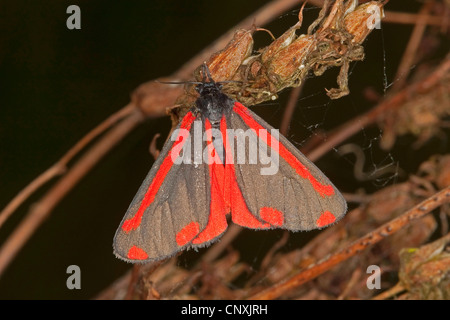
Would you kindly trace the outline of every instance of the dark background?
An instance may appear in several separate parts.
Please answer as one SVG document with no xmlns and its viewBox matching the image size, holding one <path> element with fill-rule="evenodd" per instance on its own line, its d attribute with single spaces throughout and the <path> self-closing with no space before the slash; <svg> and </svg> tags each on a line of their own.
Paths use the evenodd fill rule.
<svg viewBox="0 0 450 320">
<path fill-rule="evenodd" d="M 1 209 L 28 183 L 58 160 L 64 153 L 97 124 L 129 102 L 129 94 L 141 83 L 172 73 L 215 39 L 268 1 L 254 0 L 208 1 L 204 0 L 150 1 L 54 1 L 0 1 L 0 205 Z M 112 253 L 112 238 L 131 200 L 152 164 L 148 146 L 155 133 L 166 135 L 170 128 L 170 119 L 148 120 L 135 130 L 90 172 L 53 211 L 50 217 L 35 233 L 0 279 L 0 299 L 67 299 L 92 298 L 129 269 L 130 265 L 116 259 Z M 390 84 L 413 27 L 385 24 L 382 30 L 375 30 L 366 43 L 366 60 L 352 65 L 350 80 L 351 95 L 332 102 L 324 93 L 324 88 L 334 87 L 337 70 L 331 70 L 321 77 L 308 80 L 292 123 L 289 138 L 299 146 L 310 136 L 314 128 L 329 129 L 371 108 L 372 104 L 363 99 L 363 88 L 372 87 L 383 95 L 385 79 Z M 371 150 L 372 162 L 376 165 L 387 158 L 412 168 L 423 159 L 408 160 L 407 149 L 378 153 L 377 141 L 381 133 L 379 129 L 362 128 L 354 142 Z M 334 152 L 317 163 L 342 191 L 351 192 L 357 188 L 352 179 L 352 163 L 341 159 Z M 289 90 L 276 101 L 253 109 L 278 128 Z M 20 208 L 0 231 L 1 244 L 26 214 L 30 206 L 49 189 L 45 186 Z M 263 252 L 264 232 L 244 233 L 246 242 L 254 247 L 242 249 L 249 261 L 257 261 L 256 253 Z M 278 18 L 267 27 L 277 36 L 295 23 L 298 10 L 293 10 Z M 66 7 L 76 3 L 81 9 L 81 30 L 67 30 L 66 25 Z M 66 285 L 66 269 L 71 263 L 81 267 L 81 290 L 67 290 Z M 416 13 L 421 4 L 414 1 L 391 1 L 387 9 Z M 269 40 L 265 33 L 256 33 L 256 48 L 267 45 Z M 317 18 L 318 9 L 306 10 L 304 26 Z M 441 148 L 437 142 L 432 148 Z"/>
</svg>

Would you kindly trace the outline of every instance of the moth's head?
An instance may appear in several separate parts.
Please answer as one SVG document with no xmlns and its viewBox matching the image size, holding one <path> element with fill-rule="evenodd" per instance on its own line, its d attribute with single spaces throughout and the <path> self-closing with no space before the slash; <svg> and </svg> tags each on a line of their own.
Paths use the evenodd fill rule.
<svg viewBox="0 0 450 320">
<path fill-rule="evenodd" d="M 196 101 L 196 105 L 203 117 L 208 119 L 213 125 L 219 123 L 223 116 L 223 114 L 229 112 L 232 108 L 234 104 L 234 101 L 221 91 L 223 82 L 215 82 L 212 77 L 206 63 L 203 63 L 202 70 L 203 78 L 201 82 L 196 83 L 196 89 L 199 94 L 199 96 Z"/>
<path fill-rule="evenodd" d="M 204 95 L 220 93 L 222 88 L 222 84 L 214 81 L 212 77 L 209 69 L 206 63 L 204 62 L 202 66 L 202 73 L 203 77 L 202 82 L 198 83 L 196 86 L 196 90 L 200 95 Z"/>
<path fill-rule="evenodd" d="M 212 82 L 205 82 L 196 85 L 196 90 L 201 96 L 218 94 L 219 93 L 221 92 L 222 85 L 218 83 Z"/>
</svg>

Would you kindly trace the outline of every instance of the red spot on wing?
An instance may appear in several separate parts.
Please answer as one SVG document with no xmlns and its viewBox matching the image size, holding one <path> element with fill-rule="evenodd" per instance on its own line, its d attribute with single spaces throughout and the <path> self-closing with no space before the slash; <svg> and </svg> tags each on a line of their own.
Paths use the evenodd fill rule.
<svg viewBox="0 0 450 320">
<path fill-rule="evenodd" d="M 278 152 L 281 157 L 295 170 L 297 174 L 304 178 L 309 180 L 315 191 L 316 191 L 322 196 L 330 196 L 334 194 L 334 188 L 330 185 L 324 185 L 319 182 L 315 178 L 303 164 L 282 144 L 280 142 L 278 145 Z M 236 102 L 233 109 L 244 121 L 249 127 L 255 130 L 259 138 L 263 140 L 266 144 L 272 148 L 271 143 L 272 138 L 270 132 L 267 131 L 267 135 L 260 135 L 259 130 L 267 130 L 257 122 L 243 105 L 237 102 Z"/>
<path fill-rule="evenodd" d="M 127 254 L 127 258 L 131 260 L 144 260 L 148 259 L 148 255 L 143 249 L 136 246 L 132 246 L 129 250 Z"/>
<path fill-rule="evenodd" d="M 180 139 L 181 131 L 180 134 L 175 141 L 166 157 L 163 161 L 158 171 L 150 185 L 143 199 L 139 208 L 133 217 L 124 221 L 122 228 L 123 231 L 128 232 L 136 229 L 140 225 L 142 218 L 143 214 L 148 207 L 154 200 L 157 193 L 167 174 L 171 168 L 173 164 L 171 153 L 172 149 L 177 148 L 181 148 L 183 143 L 185 143 L 186 139 Z M 192 112 L 188 112 L 185 117 L 184 117 L 180 126 L 180 129 L 184 129 L 189 130 L 192 124 L 196 117 L 194 116 Z"/>
<path fill-rule="evenodd" d="M 179 246 L 183 246 L 190 242 L 199 232 L 200 231 L 200 227 L 198 222 L 191 222 L 179 231 L 176 236 L 176 241 Z"/>
<path fill-rule="evenodd" d="M 316 222 L 317 227 L 323 227 L 328 225 L 336 221 L 336 217 L 330 212 L 329 211 L 324 211 Z"/>
<path fill-rule="evenodd" d="M 284 222 L 284 216 L 283 212 L 280 211 L 270 207 L 262 207 L 260 210 L 260 218 L 274 226 L 282 226 Z"/>
</svg>

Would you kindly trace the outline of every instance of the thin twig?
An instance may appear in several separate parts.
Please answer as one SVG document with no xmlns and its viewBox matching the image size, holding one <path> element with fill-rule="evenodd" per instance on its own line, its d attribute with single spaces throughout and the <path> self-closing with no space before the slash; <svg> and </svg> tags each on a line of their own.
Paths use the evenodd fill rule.
<svg viewBox="0 0 450 320">
<path fill-rule="evenodd" d="M 221 241 L 216 243 L 203 255 L 202 254 L 201 263 L 209 262 L 207 263 L 209 263 L 213 261 L 225 250 L 227 246 L 229 246 L 232 241 L 240 234 L 243 229 L 239 226 L 234 224 L 231 224 L 228 229 L 224 235 L 221 239 Z"/>
<path fill-rule="evenodd" d="M 133 105 L 129 104 L 110 116 L 87 134 L 70 149 L 60 160 L 37 177 L 14 197 L 0 213 L 0 229 L 4 223 L 20 205 L 21 205 L 35 192 L 46 183 L 53 178 L 63 174 L 67 171 L 67 164 L 92 141 L 119 121 L 131 113 L 134 107 Z"/>
<path fill-rule="evenodd" d="M 372 300 L 384 300 L 396 295 L 397 295 L 405 290 L 404 286 L 400 283 L 398 283 L 393 287 L 372 298 Z"/>
<path fill-rule="evenodd" d="M 29 213 L 9 237 L 0 249 L 0 276 L 2 273 L 18 252 L 39 226 L 49 215 L 51 211 L 59 202 L 100 159 L 114 146 L 121 140 L 135 127 L 143 120 L 143 114 L 138 110 L 133 108 L 134 112 L 130 114 L 104 136 L 100 143 L 95 144 L 67 173 L 62 179 L 58 181 L 44 197 L 36 204 L 32 208 Z"/>
<path fill-rule="evenodd" d="M 360 279 L 362 272 L 361 268 L 358 268 L 354 270 L 351 276 L 351 277 L 342 293 L 338 296 L 337 300 L 344 300 Z"/>
<path fill-rule="evenodd" d="M 293 88 L 290 94 L 290 96 L 284 112 L 280 127 L 280 132 L 281 134 L 286 136 L 289 129 L 290 123 L 296 107 L 298 100 L 303 88 L 305 82 L 303 82 L 300 86 Z"/>
<path fill-rule="evenodd" d="M 393 85 L 392 90 L 397 91 L 398 89 L 403 87 L 406 82 L 412 66 L 415 60 L 418 48 L 422 40 L 425 30 L 427 26 L 427 22 L 428 14 L 431 9 L 434 2 L 433 0 L 429 0 L 423 5 L 418 17 L 413 31 L 411 34 L 410 39 L 404 53 L 396 74 L 395 78 L 396 80 Z"/>
<path fill-rule="evenodd" d="M 419 18 L 419 14 L 408 13 L 389 11 L 385 11 L 385 18 L 383 19 L 383 23 L 406 24 L 416 24 Z M 443 17 L 439 16 L 435 16 L 427 15 L 425 18 L 427 25 L 440 26 L 445 26 L 445 22 Z"/>
</svg>

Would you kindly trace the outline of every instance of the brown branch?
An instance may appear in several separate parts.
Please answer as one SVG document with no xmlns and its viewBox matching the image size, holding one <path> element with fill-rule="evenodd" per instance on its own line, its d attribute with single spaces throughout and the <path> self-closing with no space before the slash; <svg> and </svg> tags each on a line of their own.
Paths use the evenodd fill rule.
<svg viewBox="0 0 450 320">
<path fill-rule="evenodd" d="M 131 113 L 135 107 L 130 104 L 110 116 L 87 134 L 79 141 L 56 163 L 41 174 L 15 196 L 0 213 L 0 229 L 3 224 L 21 204 L 23 204 L 30 196 L 51 179 L 63 174 L 67 171 L 67 164 L 92 141 L 119 121 Z"/>
<path fill-rule="evenodd" d="M 297 103 L 303 88 L 304 82 L 300 85 L 301 86 L 296 87 L 291 91 L 289 99 L 284 112 L 280 127 L 280 132 L 281 134 L 286 136 L 289 129 L 290 124 L 291 120 L 296 108 Z"/>
<path fill-rule="evenodd" d="M 415 60 L 417 50 L 422 40 L 427 24 L 428 13 L 431 9 L 434 3 L 434 0 L 429 0 L 423 5 L 418 17 L 413 31 L 399 66 L 395 77 L 396 81 L 395 81 L 391 90 L 397 91 L 397 89 L 402 88 L 406 82 L 408 76 L 410 72 L 411 67 Z"/>
<path fill-rule="evenodd" d="M 384 300 L 396 295 L 397 295 L 403 291 L 405 290 L 405 289 L 401 283 L 398 283 L 393 287 L 372 298 L 372 300 Z"/>
<path fill-rule="evenodd" d="M 449 186 L 414 207 L 400 216 L 381 226 L 375 230 L 353 242 L 345 248 L 334 254 L 322 260 L 294 276 L 259 293 L 249 298 L 257 300 L 276 299 L 285 293 L 315 278 L 340 263 L 357 254 L 387 237 L 395 233 L 409 224 L 410 222 L 421 218 L 440 206 L 450 202 L 450 186 Z"/>
<path fill-rule="evenodd" d="M 69 170 L 65 176 L 54 185 L 38 203 L 33 206 L 28 214 L 2 246 L 0 250 L 0 276 L 5 269 L 20 249 L 26 242 L 40 225 L 49 215 L 51 211 L 59 202 L 80 180 L 110 149 L 120 141 L 138 124 L 143 120 L 143 115 L 136 109 L 130 114 L 102 138 L 101 142 L 95 145 Z"/>
<path fill-rule="evenodd" d="M 383 20 L 384 23 L 405 24 L 416 24 L 421 15 L 417 14 L 399 12 L 389 11 L 385 11 L 385 17 Z M 440 26 L 445 26 L 445 22 L 442 16 L 436 16 L 426 15 L 424 20 L 425 20 L 427 25 Z"/>
<path fill-rule="evenodd" d="M 205 262 L 209 263 L 215 260 L 231 243 L 241 232 L 243 228 L 237 225 L 233 224 L 229 226 L 229 227 L 224 235 L 221 240 L 210 247 L 207 252 L 203 255 L 201 259 L 201 263 L 205 263 Z"/>
</svg>

